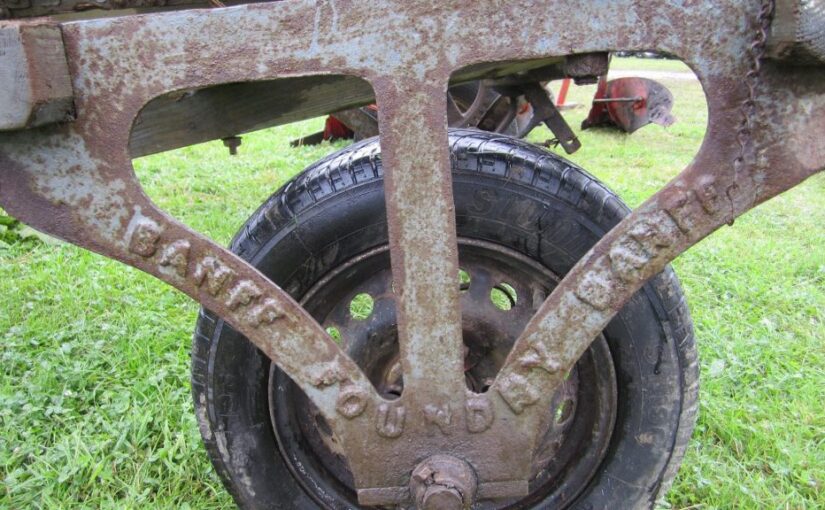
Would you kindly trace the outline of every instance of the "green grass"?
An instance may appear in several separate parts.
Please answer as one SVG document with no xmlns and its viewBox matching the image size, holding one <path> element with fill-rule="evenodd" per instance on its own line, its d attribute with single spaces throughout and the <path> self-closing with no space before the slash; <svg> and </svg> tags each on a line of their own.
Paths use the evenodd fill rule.
<svg viewBox="0 0 825 510">
<path fill-rule="evenodd" d="M 68 245 L 26 242 L 0 248 L 0 418 L 0 475 L 3 481 L 0 508 L 230 508 L 232 504 L 210 466 L 200 442 L 188 391 L 189 343 L 197 306 L 183 295 L 140 272 Z M 783 196 L 759 207 L 714 235 L 675 261 L 695 319 L 702 362 L 701 416 L 687 458 L 667 502 L 675 508 L 825 508 L 825 328 L 825 175 L 819 175 Z M 290 149 L 287 141 L 320 128 L 320 119 L 245 136 L 238 157 L 230 157 L 219 141 L 138 160 L 135 165 L 150 197 L 185 223 L 225 245 L 248 215 L 272 192 L 303 167 L 341 145 Z M 583 149 L 571 158 L 616 190 L 631 206 L 636 206 L 688 164 L 698 148 L 707 122 L 702 93 L 694 82 L 666 82 L 676 97 L 677 124 L 667 130 L 653 125 L 631 136 L 600 130 L 582 132 Z M 585 104 L 594 87 L 573 87 L 570 100 Z M 585 108 L 566 113 L 574 129 L 583 120 Z M 551 136 L 539 130 L 530 137 L 539 142 Z"/>
<path fill-rule="evenodd" d="M 611 63 L 611 69 L 620 70 L 646 70 L 676 72 L 691 72 L 690 68 L 679 60 L 663 59 L 655 59 L 631 57 L 617 57 L 613 56 Z"/>
</svg>

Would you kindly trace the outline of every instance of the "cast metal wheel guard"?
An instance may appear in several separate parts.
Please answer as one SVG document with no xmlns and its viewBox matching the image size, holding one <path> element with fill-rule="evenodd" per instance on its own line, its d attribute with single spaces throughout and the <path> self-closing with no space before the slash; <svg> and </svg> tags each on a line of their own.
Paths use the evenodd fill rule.
<svg viewBox="0 0 825 510">
<path fill-rule="evenodd" d="M 756 205 L 792 187 L 823 168 L 825 160 L 825 72 L 818 68 L 784 66 L 761 58 L 773 4 L 744 1 L 615 1 L 588 8 L 565 1 L 469 2 L 378 0 L 367 12 L 330 1 L 309 2 L 296 0 L 209 10 L 193 10 L 64 23 L 61 28 L 74 87 L 76 122 L 0 134 L 0 205 L 31 226 L 150 273 L 213 310 L 258 346 L 302 388 L 323 414 L 344 446 L 363 504 L 390 504 L 410 501 L 409 475 L 422 460 L 444 451 L 470 463 L 478 477 L 478 498 L 526 495 L 531 454 L 542 409 L 565 374 L 624 303 L 649 279 L 688 247 Z M 692 164 L 606 235 L 561 282 L 524 331 L 491 389 L 482 395 L 469 392 L 463 379 L 457 255 L 446 125 L 446 90 L 451 71 L 478 63 L 530 59 L 612 50 L 663 50 L 681 58 L 696 72 L 708 96 L 709 124 L 705 141 Z M 382 399 L 363 373 L 296 302 L 241 259 L 187 228 L 155 207 L 142 191 L 131 164 L 128 145 L 134 119 L 144 104 L 163 93 L 217 84 L 321 74 L 352 75 L 372 84 L 379 106 L 392 265 L 397 289 L 399 332 L 405 389 L 400 400 Z M 510 19 L 526 20 L 522 31 L 510 29 Z"/>
</svg>

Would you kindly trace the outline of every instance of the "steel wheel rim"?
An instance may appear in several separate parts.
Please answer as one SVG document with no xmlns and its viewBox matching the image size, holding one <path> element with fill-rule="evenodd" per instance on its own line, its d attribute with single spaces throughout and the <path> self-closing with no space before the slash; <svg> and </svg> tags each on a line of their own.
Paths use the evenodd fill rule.
<svg viewBox="0 0 825 510">
<path fill-rule="evenodd" d="M 578 362 L 554 397 L 543 424 L 541 446 L 536 449 L 529 496 L 516 500 L 482 501 L 472 507 L 484 510 L 521 509 L 543 507 L 564 508 L 576 499 L 596 473 L 608 450 L 618 407 L 615 369 L 606 338 L 601 334 Z M 462 285 L 462 308 L 465 343 L 465 378 L 472 391 L 486 392 L 486 378 L 491 381 L 527 320 L 560 279 L 543 265 L 511 249 L 489 242 L 459 237 L 460 267 L 470 275 L 469 286 Z M 342 346 L 361 368 L 385 398 L 396 398 L 393 364 L 398 357 L 388 247 L 383 245 L 356 256 L 332 270 L 311 287 L 300 302 L 325 328 L 337 327 L 341 334 Z M 332 509 L 358 507 L 353 480 L 342 452 L 336 450 L 334 437 L 317 410 L 294 383 L 272 364 L 268 386 L 270 421 L 282 456 L 296 480 L 321 507 Z M 368 292 L 374 299 L 373 310 L 366 319 L 354 318 L 348 309 L 353 296 Z M 503 310 L 492 301 L 493 289 L 504 292 L 516 291 L 509 310 Z M 491 351 L 484 339 L 495 338 Z"/>
</svg>

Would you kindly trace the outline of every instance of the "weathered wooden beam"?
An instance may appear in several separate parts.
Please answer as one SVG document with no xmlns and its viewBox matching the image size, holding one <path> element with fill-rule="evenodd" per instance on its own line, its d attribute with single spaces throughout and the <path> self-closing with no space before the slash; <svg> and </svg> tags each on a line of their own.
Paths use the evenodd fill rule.
<svg viewBox="0 0 825 510">
<path fill-rule="evenodd" d="M 795 64 L 825 64 L 825 0 L 776 0 L 774 16 L 768 41 L 767 52 L 769 57 Z"/>
<path fill-rule="evenodd" d="M 12 23 L 0 26 L 0 131 L 24 129 L 50 123 L 71 120 L 73 113 L 73 93 L 60 28 L 52 24 Z"/>
<path fill-rule="evenodd" d="M 193 144 L 226 137 L 322 115 L 344 108 L 350 108 L 367 104 L 375 100 L 372 88 L 366 81 L 350 76 L 313 76 L 258 82 L 235 83 L 199 90 L 165 95 L 148 103 L 135 121 L 130 140 L 130 154 L 137 157 Z"/>
</svg>

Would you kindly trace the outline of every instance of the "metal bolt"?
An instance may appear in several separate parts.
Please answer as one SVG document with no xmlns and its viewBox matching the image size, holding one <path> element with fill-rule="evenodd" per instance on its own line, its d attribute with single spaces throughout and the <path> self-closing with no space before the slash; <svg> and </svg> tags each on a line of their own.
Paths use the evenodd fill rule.
<svg viewBox="0 0 825 510">
<path fill-rule="evenodd" d="M 417 510 L 467 510 L 474 503 L 477 486 L 477 479 L 472 467 L 464 461 L 447 455 L 437 455 L 428 458 L 417 466 L 413 471 L 410 482 L 410 490 L 415 502 Z"/>
<path fill-rule="evenodd" d="M 231 137 L 227 137 L 222 139 L 224 145 L 229 149 L 230 155 L 237 155 L 237 148 L 241 145 L 242 141 L 241 137 L 237 136 L 233 136 Z"/>
</svg>

